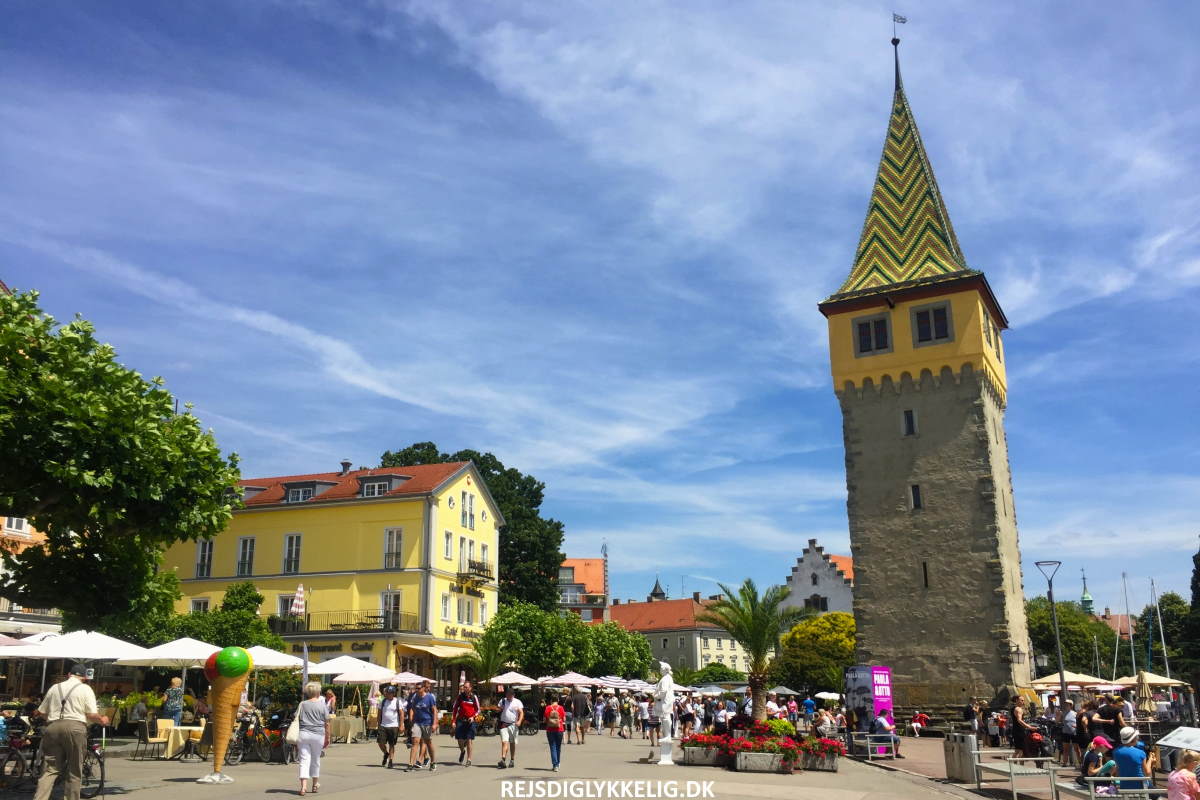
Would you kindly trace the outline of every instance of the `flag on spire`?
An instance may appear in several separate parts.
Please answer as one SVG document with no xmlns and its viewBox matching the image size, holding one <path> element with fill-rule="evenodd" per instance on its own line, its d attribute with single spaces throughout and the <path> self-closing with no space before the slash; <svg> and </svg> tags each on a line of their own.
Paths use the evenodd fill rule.
<svg viewBox="0 0 1200 800">
<path fill-rule="evenodd" d="M 908 19 L 904 16 L 894 13 L 893 16 L 893 22 L 901 24 L 906 24 Z"/>
</svg>

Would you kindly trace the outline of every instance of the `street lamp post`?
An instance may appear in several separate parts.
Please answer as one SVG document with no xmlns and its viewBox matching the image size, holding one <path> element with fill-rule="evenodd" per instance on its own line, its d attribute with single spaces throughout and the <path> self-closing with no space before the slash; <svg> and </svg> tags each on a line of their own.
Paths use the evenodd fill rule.
<svg viewBox="0 0 1200 800">
<path fill-rule="evenodd" d="M 1061 644 L 1059 626 L 1053 592 L 1053 579 L 1062 562 L 1054 560 L 1034 562 L 1048 581 L 1048 598 L 1052 615 L 1058 667 L 1060 679 L 1060 693 L 1058 706 L 1061 715 L 1065 710 L 1065 702 L 1067 698 L 1067 686 Z"/>
</svg>

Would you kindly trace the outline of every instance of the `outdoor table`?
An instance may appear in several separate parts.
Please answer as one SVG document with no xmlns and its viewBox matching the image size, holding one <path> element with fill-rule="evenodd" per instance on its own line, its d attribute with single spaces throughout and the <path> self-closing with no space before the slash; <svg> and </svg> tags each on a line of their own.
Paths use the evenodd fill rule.
<svg viewBox="0 0 1200 800">
<path fill-rule="evenodd" d="M 193 738 L 193 733 L 198 739 L 203 730 L 203 726 L 174 726 L 169 731 L 162 755 L 162 759 L 172 759 L 181 756 L 185 749 L 189 739 Z"/>
<path fill-rule="evenodd" d="M 365 728 L 362 718 L 340 716 L 329 719 L 330 742 L 344 741 L 348 743 L 364 736 Z"/>
</svg>

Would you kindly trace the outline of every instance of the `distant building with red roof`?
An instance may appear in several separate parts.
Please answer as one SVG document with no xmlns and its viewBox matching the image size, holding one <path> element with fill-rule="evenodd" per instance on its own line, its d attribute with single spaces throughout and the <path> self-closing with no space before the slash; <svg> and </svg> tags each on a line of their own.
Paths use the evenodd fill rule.
<svg viewBox="0 0 1200 800">
<path fill-rule="evenodd" d="M 786 580 L 789 594 L 788 607 L 813 608 L 819 612 L 838 611 L 853 613 L 853 596 L 854 574 L 853 560 L 850 556 L 827 554 L 815 539 L 810 539 Z"/>
<path fill-rule="evenodd" d="M 747 667 L 746 657 L 740 645 L 723 630 L 711 623 L 699 621 L 697 617 L 714 598 L 702 599 L 699 592 L 692 593 L 691 597 L 670 599 L 660 584 L 657 580 L 645 602 L 613 600 L 607 611 L 608 619 L 619 623 L 628 630 L 640 633 L 648 640 L 654 660 L 698 670 L 711 663 L 719 663 L 744 673 Z"/>
<path fill-rule="evenodd" d="M 560 598 L 559 609 L 579 615 L 585 621 L 603 621 L 608 598 L 608 576 L 607 557 L 599 558 L 567 558 L 559 565 L 558 586 Z"/>
</svg>

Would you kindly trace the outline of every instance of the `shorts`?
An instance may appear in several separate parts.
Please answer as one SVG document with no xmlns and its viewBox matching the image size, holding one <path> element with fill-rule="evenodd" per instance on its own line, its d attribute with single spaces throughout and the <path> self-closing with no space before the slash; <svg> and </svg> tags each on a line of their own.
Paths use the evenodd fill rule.
<svg viewBox="0 0 1200 800">
<path fill-rule="evenodd" d="M 690 724 L 694 723 L 695 719 L 694 715 L 689 713 L 681 715 L 679 722 L 682 724 Z"/>
<path fill-rule="evenodd" d="M 393 746 L 398 742 L 399 731 L 399 727 L 380 727 L 378 730 L 378 739 L 381 744 L 385 744 L 389 746 Z"/>
<path fill-rule="evenodd" d="M 508 724 L 502 726 L 499 731 L 500 741 L 510 743 L 516 743 L 519 735 L 519 727 L 515 724 Z"/>
<path fill-rule="evenodd" d="M 432 724 L 413 723 L 410 736 L 414 739 L 427 740 L 432 740 L 434 728 Z"/>
<path fill-rule="evenodd" d="M 455 740 L 473 740 L 476 735 L 476 728 L 474 720 L 460 720 L 456 723 L 455 732 Z"/>
<path fill-rule="evenodd" d="M 658 719 L 651 719 L 646 721 L 646 730 L 658 730 L 661 725 L 661 721 Z"/>
</svg>

